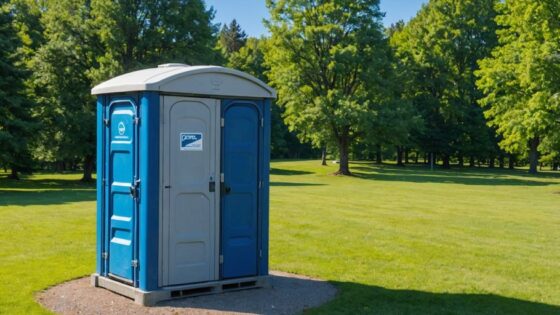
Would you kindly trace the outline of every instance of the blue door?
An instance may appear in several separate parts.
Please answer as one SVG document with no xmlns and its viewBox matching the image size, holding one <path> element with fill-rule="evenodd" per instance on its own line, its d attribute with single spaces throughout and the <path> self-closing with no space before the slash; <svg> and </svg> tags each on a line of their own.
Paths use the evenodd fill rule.
<svg viewBox="0 0 560 315">
<path fill-rule="evenodd" d="M 261 115 L 257 103 L 246 101 L 231 101 L 225 103 L 222 109 L 222 116 L 224 120 L 222 131 L 222 171 L 224 176 L 222 186 L 221 220 L 222 278 L 234 278 L 256 275 L 258 258 L 257 242 L 258 224 L 259 154 L 259 146 L 261 126 Z"/>
<path fill-rule="evenodd" d="M 126 99 L 111 102 L 107 109 L 106 133 L 108 146 L 107 155 L 108 164 L 107 173 L 105 177 L 107 193 L 107 223 L 108 244 L 106 244 L 104 256 L 108 261 L 108 275 L 121 281 L 132 283 L 133 279 L 133 262 L 135 255 L 135 246 L 134 242 L 138 184 L 137 177 L 137 108 L 133 101 Z"/>
</svg>

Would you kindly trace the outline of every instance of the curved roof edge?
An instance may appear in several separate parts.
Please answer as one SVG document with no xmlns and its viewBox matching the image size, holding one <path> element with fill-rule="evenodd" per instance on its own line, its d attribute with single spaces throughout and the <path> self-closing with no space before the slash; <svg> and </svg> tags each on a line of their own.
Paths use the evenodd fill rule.
<svg viewBox="0 0 560 315">
<path fill-rule="evenodd" d="M 270 98 L 276 98 L 276 91 L 265 83 L 251 75 L 237 70 L 218 66 L 190 66 L 178 64 L 167 64 L 157 68 L 151 68 L 132 72 L 121 75 L 104 82 L 94 87 L 91 91 L 93 95 L 142 91 L 155 91 L 206 96 Z"/>
</svg>

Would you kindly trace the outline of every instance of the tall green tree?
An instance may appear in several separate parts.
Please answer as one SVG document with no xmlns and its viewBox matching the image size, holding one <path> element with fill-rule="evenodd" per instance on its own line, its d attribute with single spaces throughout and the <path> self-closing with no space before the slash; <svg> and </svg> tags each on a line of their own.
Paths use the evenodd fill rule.
<svg viewBox="0 0 560 315">
<path fill-rule="evenodd" d="M 247 41 L 247 36 L 238 23 L 234 18 L 228 26 L 227 24 L 223 26 L 219 34 L 218 40 L 219 46 L 224 56 L 228 57 L 232 54 L 239 51 L 243 47 L 244 47 Z"/>
<path fill-rule="evenodd" d="M 290 132 L 282 119 L 283 109 L 279 107 L 275 102 L 271 107 L 271 158 L 298 158 L 313 157 L 316 153 L 308 143 L 301 143 L 297 138 L 294 132 Z M 269 40 L 265 38 L 258 39 L 256 38 L 248 38 L 244 46 L 229 55 L 229 60 L 226 66 L 249 73 L 265 82 L 268 81 L 267 73 L 271 70 L 265 61 L 265 51 L 270 47 Z"/>
<path fill-rule="evenodd" d="M 31 110 L 31 104 L 24 94 L 24 82 L 27 76 L 23 63 L 21 51 L 23 44 L 17 34 L 17 29 L 14 24 L 14 17 L 13 7 L 6 1 L 0 0 L 0 165 L 11 167 L 11 178 L 18 179 L 18 171 L 31 168 L 31 157 L 28 143 L 33 134 L 34 126 Z"/>
<path fill-rule="evenodd" d="M 34 71 L 31 85 L 38 105 L 37 113 L 42 123 L 41 142 L 38 146 L 37 154 L 40 159 L 48 161 L 83 161 L 83 181 L 92 181 L 95 146 L 95 119 L 94 98 L 89 94 L 94 81 L 90 72 L 98 66 L 97 59 L 102 53 L 97 33 L 94 27 L 91 8 L 88 0 L 52 0 L 47 2 L 47 8 L 41 16 L 41 22 L 44 28 L 45 43 L 37 50 L 31 62 Z"/>
<path fill-rule="evenodd" d="M 271 44 L 275 49 L 268 49 L 265 57 L 271 68 L 269 77 L 279 93 L 278 103 L 285 108 L 284 117 L 290 129 L 296 131 L 301 140 L 310 141 L 319 147 L 326 143 L 333 144 L 338 148 L 340 159 L 338 174 L 350 175 L 349 162 L 349 148 L 352 143 L 372 129 L 372 124 L 376 116 L 374 105 L 384 97 L 384 91 L 379 87 L 385 75 L 390 69 L 387 56 L 388 46 L 384 37 L 381 22 L 382 14 L 379 10 L 379 0 L 300 1 L 296 0 L 276 1 L 268 0 L 267 5 L 271 14 L 271 19 L 268 23 L 268 27 L 272 34 Z"/>
<path fill-rule="evenodd" d="M 499 15 L 496 19 L 500 27 L 498 31 L 499 45 L 493 50 L 492 55 L 480 62 L 478 86 L 485 93 L 485 97 L 480 101 L 491 126 L 495 127 L 502 138 L 499 146 L 511 153 L 528 153 L 531 174 L 537 172 L 539 153 L 549 150 L 558 150 L 560 118 L 560 56 L 560 2 L 553 0 L 534 0 L 520 1 L 506 0 L 498 4 Z"/>
<path fill-rule="evenodd" d="M 493 138 L 485 125 L 485 121 L 477 102 L 482 96 L 476 87 L 476 79 L 474 73 L 478 68 L 477 61 L 487 56 L 496 43 L 495 0 L 430 0 L 407 25 L 391 33 L 391 42 L 401 63 L 405 65 L 409 72 L 405 93 L 421 114 L 425 124 L 422 133 L 414 136 L 423 151 L 441 154 L 445 167 L 449 166 L 450 156 L 457 155 L 461 161 L 464 155 L 471 155 L 490 150 Z"/>
<path fill-rule="evenodd" d="M 91 0 L 91 5 L 96 27 L 100 36 L 100 44 L 105 53 L 98 59 L 100 66 L 96 73 L 95 81 L 98 82 L 122 73 L 163 63 L 174 62 L 190 64 L 210 64 L 219 58 L 219 53 L 215 51 L 217 27 L 212 21 L 214 17 L 214 10 L 206 8 L 203 0 L 136 1 Z"/>
</svg>

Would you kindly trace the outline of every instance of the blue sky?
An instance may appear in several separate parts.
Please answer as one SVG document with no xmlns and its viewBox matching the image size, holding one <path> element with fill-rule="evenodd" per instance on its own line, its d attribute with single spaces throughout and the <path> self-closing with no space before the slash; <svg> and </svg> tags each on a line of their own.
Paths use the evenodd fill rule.
<svg viewBox="0 0 560 315">
<path fill-rule="evenodd" d="M 206 0 L 207 6 L 213 6 L 216 11 L 215 22 L 224 24 L 230 22 L 235 18 L 248 35 L 257 37 L 267 34 L 267 30 L 262 23 L 262 19 L 268 17 L 268 12 L 265 5 L 265 0 Z M 381 10 L 386 13 L 384 24 L 387 26 L 401 19 L 406 21 L 413 17 L 420 8 L 423 3 L 427 2 L 427 0 L 381 0 Z"/>
</svg>

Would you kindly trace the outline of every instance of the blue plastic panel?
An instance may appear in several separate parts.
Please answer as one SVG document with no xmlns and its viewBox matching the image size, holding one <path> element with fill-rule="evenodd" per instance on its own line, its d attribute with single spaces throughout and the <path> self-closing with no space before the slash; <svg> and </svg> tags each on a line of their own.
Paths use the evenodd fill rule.
<svg viewBox="0 0 560 315">
<path fill-rule="evenodd" d="M 258 256 L 259 186 L 260 142 L 262 138 L 261 133 L 261 114 L 259 102 L 233 100 L 224 102 L 222 108 L 222 116 L 225 122 L 222 132 L 222 171 L 224 175 L 221 209 L 221 252 L 223 256 L 223 261 L 221 270 L 222 278 L 233 278 L 257 275 L 258 271 Z"/>
<path fill-rule="evenodd" d="M 260 232 L 259 247 L 262 251 L 259 267 L 259 275 L 268 275 L 269 249 L 269 184 L 270 162 L 270 148 L 271 126 L 270 115 L 271 117 L 271 100 L 264 100 L 262 110 L 264 120 L 263 123 L 263 137 L 261 149 L 262 158 L 261 169 L 261 174 L 262 186 L 260 190 L 260 210 L 259 214 L 260 222 Z"/>
<path fill-rule="evenodd" d="M 137 114 L 137 108 L 135 102 L 130 99 L 119 99 L 111 101 L 107 108 L 106 117 L 110 119 L 106 130 L 106 139 L 108 146 L 106 177 L 107 190 L 107 219 L 108 225 L 107 229 L 108 255 L 108 274 L 133 281 L 133 273 L 132 262 L 135 256 L 135 249 L 134 245 L 136 202 L 131 193 L 131 189 L 137 177 L 136 163 L 137 137 L 137 125 L 135 121 Z"/>
<path fill-rule="evenodd" d="M 99 96 L 97 100 L 97 161 L 96 165 L 97 169 L 96 171 L 97 177 L 97 225 L 96 242 L 97 246 L 96 261 L 96 272 L 101 275 L 104 275 L 105 266 L 102 257 L 104 238 L 104 218 L 103 214 L 105 210 L 104 203 L 103 177 L 104 171 L 104 130 L 103 119 L 105 118 L 104 109 L 105 96 Z"/>
<path fill-rule="evenodd" d="M 158 262 L 159 218 L 159 150 L 160 98 L 159 93 L 153 92 L 146 92 L 141 95 L 139 116 L 141 120 L 139 127 L 139 166 L 141 185 L 140 183 L 139 205 L 140 209 L 139 214 L 139 274 L 138 276 L 140 289 L 147 291 L 156 290 L 158 286 Z"/>
</svg>

